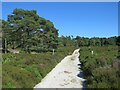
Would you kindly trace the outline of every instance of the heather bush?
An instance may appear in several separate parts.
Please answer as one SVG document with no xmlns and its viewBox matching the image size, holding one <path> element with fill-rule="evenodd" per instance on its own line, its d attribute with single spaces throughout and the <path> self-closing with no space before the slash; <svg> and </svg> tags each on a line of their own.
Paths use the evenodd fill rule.
<svg viewBox="0 0 120 90">
<path fill-rule="evenodd" d="M 81 68 L 84 72 L 84 77 L 87 81 L 87 87 L 90 88 L 117 88 L 119 87 L 118 83 L 119 85 L 120 79 L 120 72 L 112 67 L 112 61 L 117 58 L 118 51 L 118 47 L 116 46 L 101 46 L 103 47 L 97 46 L 93 46 L 95 47 L 81 47 L 81 53 L 80 60 L 82 64 L 82 68 Z M 91 51 L 95 52 L 94 53 L 92 56 Z"/>
</svg>

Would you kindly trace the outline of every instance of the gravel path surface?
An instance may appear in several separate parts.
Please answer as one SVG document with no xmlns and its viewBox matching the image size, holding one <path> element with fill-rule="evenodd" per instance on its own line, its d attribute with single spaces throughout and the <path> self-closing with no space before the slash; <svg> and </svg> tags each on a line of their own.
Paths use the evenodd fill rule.
<svg viewBox="0 0 120 90">
<path fill-rule="evenodd" d="M 81 77 L 78 77 L 78 73 L 79 75 L 81 71 L 82 72 L 79 68 L 80 66 L 77 65 L 80 64 L 79 60 L 78 56 L 79 58 L 79 51 L 78 49 L 74 51 L 72 55 L 67 56 L 58 64 L 56 66 L 52 71 L 45 76 L 45 78 L 43 78 L 41 82 L 34 87 L 35 88 L 83 88 L 83 81 L 86 80 Z M 78 53 L 75 53 L 75 51 L 78 51 Z"/>
</svg>

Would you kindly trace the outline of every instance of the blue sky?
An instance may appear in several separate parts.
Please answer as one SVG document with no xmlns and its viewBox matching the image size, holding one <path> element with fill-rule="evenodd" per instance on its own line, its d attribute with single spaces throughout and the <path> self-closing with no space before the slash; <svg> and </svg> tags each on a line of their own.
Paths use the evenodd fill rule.
<svg viewBox="0 0 120 90">
<path fill-rule="evenodd" d="M 12 11 L 16 8 L 20 8 L 30 10 L 37 10 L 38 15 L 52 21 L 57 29 L 59 30 L 59 34 L 60 36 L 63 35 L 73 35 L 74 37 L 78 35 L 78 36 L 85 37 L 106 37 L 117 36 L 118 34 L 118 6 L 117 2 L 73 2 L 75 3 L 71 2 L 37 2 L 33 3 L 27 2 L 7 2 L 3 2 L 2 5 L 2 19 L 7 20 L 7 15 L 12 13 Z"/>
</svg>

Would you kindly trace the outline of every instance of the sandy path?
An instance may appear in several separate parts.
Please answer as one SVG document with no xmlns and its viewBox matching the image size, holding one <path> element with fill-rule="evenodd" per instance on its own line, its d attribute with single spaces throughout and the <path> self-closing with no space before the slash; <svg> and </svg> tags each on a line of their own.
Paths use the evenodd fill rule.
<svg viewBox="0 0 120 90">
<path fill-rule="evenodd" d="M 67 56 L 58 64 L 56 66 L 52 71 L 45 76 L 45 78 L 43 78 L 41 82 L 34 87 L 35 88 L 81 88 L 83 87 L 82 83 L 83 85 L 82 81 L 83 83 L 84 79 L 77 76 L 81 71 L 80 72 L 78 64 L 80 64 L 79 59 L 78 57 L 74 57 L 74 60 L 71 60 L 72 55 L 68 55 L 70 56 Z"/>
</svg>

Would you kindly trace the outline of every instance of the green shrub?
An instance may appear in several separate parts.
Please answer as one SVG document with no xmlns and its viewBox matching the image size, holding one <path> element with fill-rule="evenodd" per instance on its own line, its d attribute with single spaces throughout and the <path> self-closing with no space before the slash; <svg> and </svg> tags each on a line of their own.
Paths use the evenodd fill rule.
<svg viewBox="0 0 120 90">
<path fill-rule="evenodd" d="M 36 76 L 36 81 L 39 82 L 41 82 L 39 81 L 43 78 L 42 77 L 39 71 L 41 70 L 38 70 L 37 66 L 34 64 L 30 66 L 26 66 L 25 69 L 26 70 L 30 72 L 34 75 L 35 78 Z"/>
<path fill-rule="evenodd" d="M 2 55 L 3 59 L 2 64 L 3 62 L 2 68 L 3 74 L 2 72 L 3 80 L 2 78 L 3 82 L 3 86 L 1 87 L 6 88 L 31 88 L 33 87 L 41 81 L 41 79 L 45 77 L 57 64 L 58 63 L 65 57 L 65 53 L 67 56 L 69 52 L 72 53 L 73 49 L 74 48 L 69 49 L 70 47 L 65 50 L 61 48 L 61 50 L 55 50 L 55 55 L 52 55 L 52 52 L 42 53 L 31 54 L 25 53 L 13 54 L 9 53 L 5 54 Z"/>
<path fill-rule="evenodd" d="M 97 82 L 95 88 L 101 88 L 99 87 L 104 88 L 118 88 L 118 79 L 116 78 L 118 78 L 116 74 L 116 71 L 112 68 L 96 68 L 92 73 L 92 74 L 94 78 L 93 79 L 93 83 L 96 82 Z"/>
<path fill-rule="evenodd" d="M 22 88 L 28 88 L 34 86 L 35 81 L 35 77 L 32 75 L 33 74 L 21 68 L 16 67 L 6 64 L 7 65 L 3 65 L 3 77 L 2 81 L 3 79 L 2 83 L 3 81 L 3 86 L 6 86 L 2 88 L 7 88 L 5 87 L 9 88 L 7 87 L 9 82 L 10 83 L 12 84 L 11 87 L 12 85 L 16 87 L 20 88 L 24 87 Z M 8 75 L 8 78 L 5 76 Z M 10 81 L 11 82 L 8 81 L 9 79 Z M 10 80 L 11 79 L 13 80 Z M 31 83 L 28 83 L 29 82 Z"/>
<path fill-rule="evenodd" d="M 120 82 L 120 78 L 119 78 L 120 76 L 119 71 L 117 71 L 110 66 L 112 66 L 112 62 L 116 57 L 117 59 L 118 47 L 116 46 L 101 46 L 103 47 L 97 46 L 93 46 L 95 47 L 81 47 L 81 51 L 80 60 L 82 64 L 82 70 L 83 70 L 85 74 L 84 73 L 86 80 L 87 78 L 87 87 L 92 88 L 118 88 L 118 83 Z M 94 53 L 92 56 L 91 52 L 93 49 Z"/>
</svg>

